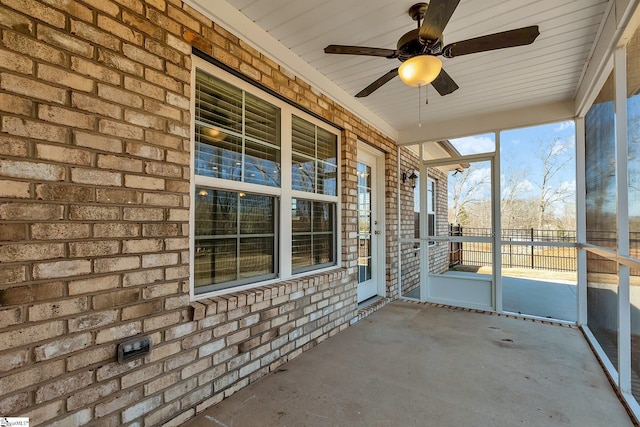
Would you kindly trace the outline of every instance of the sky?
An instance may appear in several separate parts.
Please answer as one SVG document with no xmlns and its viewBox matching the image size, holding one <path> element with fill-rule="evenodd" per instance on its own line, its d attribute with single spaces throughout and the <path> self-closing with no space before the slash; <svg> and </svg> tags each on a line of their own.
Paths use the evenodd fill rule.
<svg viewBox="0 0 640 427">
<path fill-rule="evenodd" d="M 517 183 L 517 193 L 519 198 L 527 198 L 539 196 L 542 178 L 543 164 L 541 157 L 550 150 L 558 155 L 557 159 L 565 164 L 553 179 L 552 185 L 572 189 L 571 193 L 575 195 L 575 129 L 573 121 L 562 122 L 532 127 L 504 131 L 500 133 L 501 159 L 501 193 L 503 198 L 509 191 L 508 186 L 509 181 Z M 494 134 L 486 134 L 449 140 L 458 150 L 463 155 L 491 152 L 495 150 Z M 490 172 L 488 162 L 482 162 L 475 165 L 477 170 L 471 178 L 476 181 L 481 180 L 486 181 L 475 197 L 489 198 L 490 190 L 489 178 Z"/>
</svg>

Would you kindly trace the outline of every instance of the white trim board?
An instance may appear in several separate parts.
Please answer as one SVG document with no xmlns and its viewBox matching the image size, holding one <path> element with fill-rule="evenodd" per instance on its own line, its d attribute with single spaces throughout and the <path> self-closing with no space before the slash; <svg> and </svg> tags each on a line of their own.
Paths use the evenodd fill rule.
<svg viewBox="0 0 640 427">
<path fill-rule="evenodd" d="M 184 0 L 184 2 L 226 29 L 282 66 L 287 68 L 294 74 L 300 77 L 318 91 L 323 93 L 396 142 L 398 138 L 398 131 L 377 115 L 367 108 L 351 95 L 342 89 L 325 76 L 315 69 L 268 33 L 224 0 L 218 0 L 214 2 L 203 0 Z"/>
</svg>

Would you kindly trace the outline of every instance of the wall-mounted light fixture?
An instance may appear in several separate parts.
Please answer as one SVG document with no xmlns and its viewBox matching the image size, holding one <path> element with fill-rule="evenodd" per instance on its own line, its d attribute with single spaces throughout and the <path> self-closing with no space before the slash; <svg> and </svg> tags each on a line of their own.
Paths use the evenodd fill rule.
<svg viewBox="0 0 640 427">
<path fill-rule="evenodd" d="M 418 177 L 414 171 L 413 170 L 409 176 L 407 176 L 407 172 L 403 172 L 402 175 L 402 183 L 406 183 L 408 179 L 412 188 L 412 189 L 416 187 L 416 181 Z"/>
</svg>

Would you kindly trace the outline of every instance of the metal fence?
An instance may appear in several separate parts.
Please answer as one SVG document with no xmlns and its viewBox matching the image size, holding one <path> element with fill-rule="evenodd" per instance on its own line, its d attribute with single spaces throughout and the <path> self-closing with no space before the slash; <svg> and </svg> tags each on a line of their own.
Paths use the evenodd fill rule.
<svg viewBox="0 0 640 427">
<path fill-rule="evenodd" d="M 502 229 L 501 234 L 501 240 L 508 243 L 502 243 L 502 266 L 506 268 L 525 268 L 556 271 L 564 271 L 571 272 L 576 271 L 576 247 L 540 246 L 535 243 L 576 243 L 576 230 L 549 230 L 528 228 L 530 229 Z M 492 247 L 491 243 L 471 242 L 450 242 L 450 266 L 458 265 L 479 267 L 492 265 Z M 491 228 L 466 227 L 450 224 L 449 229 L 449 236 L 476 236 L 491 237 Z"/>
</svg>

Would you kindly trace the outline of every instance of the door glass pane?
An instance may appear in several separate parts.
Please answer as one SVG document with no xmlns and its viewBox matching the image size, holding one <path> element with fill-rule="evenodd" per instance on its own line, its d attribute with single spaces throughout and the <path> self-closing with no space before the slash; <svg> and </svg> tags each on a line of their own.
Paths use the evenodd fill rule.
<svg viewBox="0 0 640 427">
<path fill-rule="evenodd" d="M 372 254 L 371 241 L 371 232 L 372 202 L 371 197 L 372 193 L 371 186 L 371 169 L 368 165 L 359 162 L 357 166 L 358 180 L 358 281 L 359 284 L 372 278 L 372 271 L 371 258 Z"/>
</svg>

